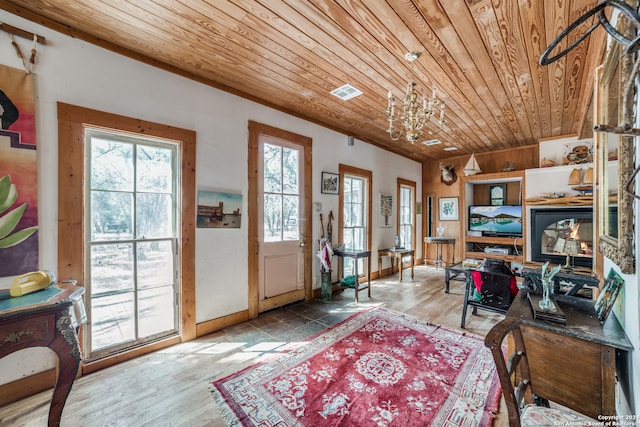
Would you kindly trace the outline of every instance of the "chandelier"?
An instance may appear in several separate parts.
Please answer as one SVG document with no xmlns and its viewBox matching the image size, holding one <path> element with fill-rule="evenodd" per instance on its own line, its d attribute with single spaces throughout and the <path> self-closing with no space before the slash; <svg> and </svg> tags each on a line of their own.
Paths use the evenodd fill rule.
<svg viewBox="0 0 640 427">
<path fill-rule="evenodd" d="M 439 118 L 437 121 L 440 130 L 445 122 L 444 117 L 444 112 L 445 104 L 436 98 L 436 88 L 434 84 L 431 98 L 427 98 L 425 94 L 420 95 L 416 91 L 412 75 L 408 83 L 403 101 L 402 111 L 396 111 L 396 101 L 389 89 L 388 95 L 388 105 L 385 112 L 389 125 L 388 132 L 392 140 L 398 140 L 402 135 L 404 126 L 404 131 L 407 140 L 413 144 L 417 142 L 422 133 L 423 128 L 434 114 L 439 110 Z M 411 71 L 414 63 L 419 57 L 420 53 L 414 51 L 406 54 L 405 59 L 411 63 Z M 394 127 L 394 123 L 399 121 L 401 125 L 398 130 Z"/>
</svg>

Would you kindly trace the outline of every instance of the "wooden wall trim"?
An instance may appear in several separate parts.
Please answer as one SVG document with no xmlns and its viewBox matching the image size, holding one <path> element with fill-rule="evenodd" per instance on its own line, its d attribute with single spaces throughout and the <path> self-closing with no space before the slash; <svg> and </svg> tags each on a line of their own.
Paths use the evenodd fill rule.
<svg viewBox="0 0 640 427">
<path fill-rule="evenodd" d="M 4 384 L 0 385 L 0 407 L 17 401 L 30 396 L 53 388 L 55 384 L 57 374 L 56 369 L 51 369 Z"/>
<path fill-rule="evenodd" d="M 239 312 L 202 322 L 196 325 L 197 336 L 201 337 L 206 335 L 223 329 L 227 327 L 242 323 L 249 320 L 249 310 L 244 310 Z"/>
</svg>

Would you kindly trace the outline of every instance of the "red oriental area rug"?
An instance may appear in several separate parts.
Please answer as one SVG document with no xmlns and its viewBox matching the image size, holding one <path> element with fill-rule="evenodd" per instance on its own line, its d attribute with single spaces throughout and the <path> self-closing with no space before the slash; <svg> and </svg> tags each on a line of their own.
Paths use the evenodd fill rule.
<svg viewBox="0 0 640 427">
<path fill-rule="evenodd" d="M 381 307 L 356 314 L 339 324 L 315 336 L 311 340 L 268 361 L 253 366 L 211 383 L 211 390 L 227 425 L 288 427 L 293 426 L 490 426 L 499 404 L 501 390 L 491 355 L 480 337 L 433 325 Z"/>
</svg>

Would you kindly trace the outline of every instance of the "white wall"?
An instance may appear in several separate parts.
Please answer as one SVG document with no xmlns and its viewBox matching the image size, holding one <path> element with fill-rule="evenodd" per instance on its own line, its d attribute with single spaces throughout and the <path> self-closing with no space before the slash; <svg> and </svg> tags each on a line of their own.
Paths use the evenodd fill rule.
<svg viewBox="0 0 640 427">
<path fill-rule="evenodd" d="M 320 194 L 320 171 L 338 172 L 338 162 L 373 171 L 373 248 L 392 245 L 395 229 L 377 228 L 377 195 L 381 192 L 395 194 L 397 177 L 417 182 L 417 195 L 421 194 L 421 164 L 356 140 L 354 146 L 347 146 L 347 136 L 215 89 L 132 60 L 76 39 L 70 38 L 0 10 L 0 21 L 46 37 L 47 45 L 40 46 L 35 69 L 39 189 L 39 212 L 40 268 L 54 271 L 57 264 L 57 101 L 193 130 L 197 132 L 197 188 L 243 194 L 243 216 L 247 214 L 247 152 L 248 121 L 253 120 L 313 138 L 313 201 L 321 203 L 325 219 L 331 209 L 336 219 L 338 215 L 338 196 Z M 248 305 L 247 268 L 247 221 L 243 220 L 241 229 L 198 229 L 196 233 L 196 321 L 201 322 L 247 309 Z M 0 359 L 0 384 L 54 365 L 46 350 L 32 349 Z M 21 69 L 21 65 L 5 32 L 0 32 L 0 64 Z M 29 52 L 32 43 L 26 39 L 16 38 L 23 52 Z M 319 216 L 314 214 L 312 236 L 320 236 Z M 9 288 L 12 278 L 0 278 L 0 288 Z M 319 276 L 319 261 L 314 258 L 314 276 Z M 417 237 L 421 236 L 421 219 L 418 215 Z M 421 256 L 421 248 L 417 247 L 416 255 Z M 372 262 L 373 269 L 377 270 L 377 262 Z"/>
</svg>

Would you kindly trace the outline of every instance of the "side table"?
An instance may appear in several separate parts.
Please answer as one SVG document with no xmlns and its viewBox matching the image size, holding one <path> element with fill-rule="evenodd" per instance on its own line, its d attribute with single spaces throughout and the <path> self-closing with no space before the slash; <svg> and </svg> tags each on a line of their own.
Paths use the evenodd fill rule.
<svg viewBox="0 0 640 427">
<path fill-rule="evenodd" d="M 399 276 L 399 280 L 402 281 L 403 271 L 403 261 L 404 257 L 411 256 L 411 278 L 414 279 L 414 269 L 415 259 L 414 255 L 415 251 L 413 249 L 395 248 L 384 249 L 378 250 L 378 275 L 381 271 L 381 258 L 385 256 L 389 257 L 391 262 L 391 269 L 392 275 L 394 270 L 394 260 L 398 259 Z"/>
<path fill-rule="evenodd" d="M 435 237 L 424 237 L 425 247 L 425 251 L 424 249 L 425 257 L 425 265 L 426 263 L 426 244 L 436 244 L 436 259 L 435 263 L 436 269 L 441 266 L 446 266 L 447 264 L 443 261 L 442 256 L 442 251 L 441 246 L 452 244 L 452 255 L 451 264 L 454 264 L 455 254 L 455 238 Z"/>
<path fill-rule="evenodd" d="M 354 277 L 355 281 L 354 285 L 355 297 L 355 302 L 358 303 L 358 294 L 360 290 L 367 289 L 369 299 L 371 296 L 371 288 L 370 284 L 371 270 L 371 261 L 370 257 L 371 251 L 367 250 L 335 250 L 334 254 L 342 259 L 346 258 L 350 258 L 354 259 Z M 362 258 L 367 258 L 367 284 L 362 286 L 359 284 L 358 277 L 359 277 L 358 270 L 358 259 Z M 342 263 L 342 277 L 344 277 L 344 263 Z"/>
<path fill-rule="evenodd" d="M 87 320 L 82 299 L 84 288 L 64 283 L 57 283 L 43 290 L 20 297 L 12 298 L 4 293 L 0 297 L 0 358 L 19 350 L 30 347 L 47 346 L 57 354 L 57 378 L 50 406 L 48 421 L 48 426 L 59 426 L 64 406 L 78 371 L 81 358 L 81 352 L 77 333 L 79 326 Z"/>
</svg>

